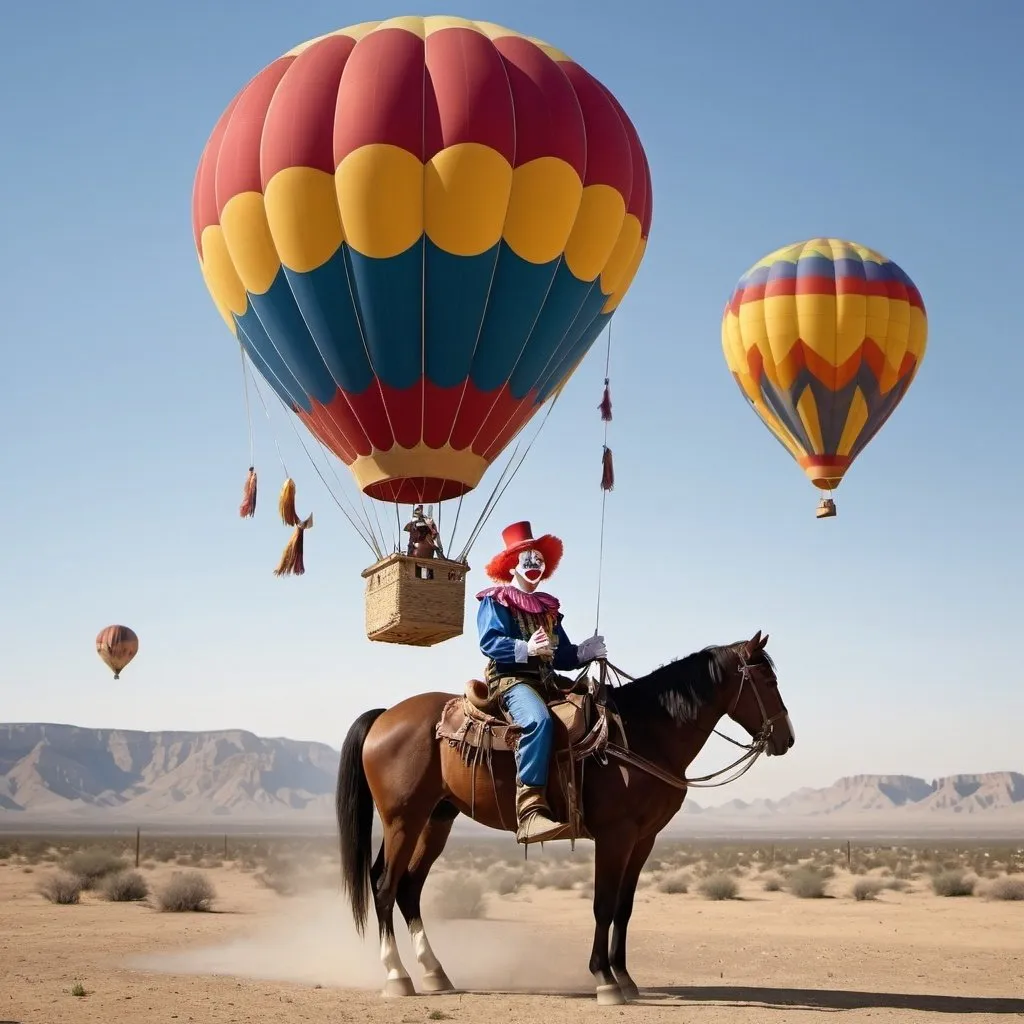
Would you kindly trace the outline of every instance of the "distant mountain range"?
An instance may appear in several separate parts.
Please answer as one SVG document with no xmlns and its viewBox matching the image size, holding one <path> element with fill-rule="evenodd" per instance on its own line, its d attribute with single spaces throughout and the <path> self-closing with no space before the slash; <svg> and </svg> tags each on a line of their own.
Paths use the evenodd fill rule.
<svg viewBox="0 0 1024 1024">
<path fill-rule="evenodd" d="M 177 828 L 196 824 L 304 826 L 330 825 L 339 752 L 324 744 L 258 736 L 242 730 L 207 732 L 153 732 L 84 728 L 57 724 L 0 724 L 0 826 L 13 827 L 32 821 L 87 825 L 107 822 L 160 823 Z M 689 798 L 671 830 L 697 834 L 712 832 L 794 832 L 846 830 L 985 832 L 997 831 L 1024 835 L 1024 774 L 1009 771 L 944 777 L 930 781 L 904 775 L 861 775 L 842 778 L 827 788 L 802 788 L 779 800 L 734 801 L 708 808 Z"/>
</svg>

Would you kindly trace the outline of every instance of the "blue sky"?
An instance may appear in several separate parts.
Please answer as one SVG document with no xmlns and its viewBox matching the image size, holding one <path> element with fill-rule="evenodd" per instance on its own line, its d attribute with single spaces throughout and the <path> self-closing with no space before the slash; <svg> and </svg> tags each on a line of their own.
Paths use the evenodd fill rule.
<svg viewBox="0 0 1024 1024">
<path fill-rule="evenodd" d="M 912 0 L 897 5 L 483 1 L 446 12 L 503 23 L 563 48 L 614 91 L 636 124 L 652 166 L 656 212 L 645 262 L 613 325 L 615 491 L 609 497 L 601 626 L 613 661 L 636 675 L 699 647 L 768 631 L 799 741 L 790 756 L 764 763 L 713 799 L 774 795 L 855 772 L 943 773 L 1023 768 L 1020 633 L 1022 459 L 1017 405 L 1023 369 L 1020 256 L 1024 8 L 1011 0 L 963 5 Z M 595 626 L 603 358 L 599 343 L 574 377 L 473 552 L 465 636 L 428 651 L 372 644 L 363 636 L 361 570 L 371 559 L 304 456 L 281 412 L 255 418 L 262 501 L 254 522 L 236 517 L 249 452 L 237 348 L 205 291 L 191 242 L 190 199 L 195 164 L 217 116 L 248 77 L 298 42 L 346 24 L 411 12 L 378 3 L 199 2 L 155 6 L 108 0 L 86 4 L 15 4 L 3 13 L 2 185 L 6 244 L 0 250 L 4 400 L 0 403 L 3 557 L 0 579 L 0 719 L 156 729 L 242 728 L 339 744 L 356 713 L 426 688 L 454 688 L 483 669 L 473 630 L 474 594 L 504 524 L 523 518 L 564 538 L 567 554 L 550 590 L 562 598 L 570 637 L 581 640 Z M 894 258 L 918 284 L 929 312 L 929 351 L 907 398 L 837 491 L 838 518 L 815 521 L 813 488 L 744 403 L 723 364 L 719 328 L 723 304 L 746 267 L 780 245 L 821 234 L 855 239 Z M 273 505 L 283 477 L 274 435 L 297 482 L 299 513 L 316 512 L 302 579 L 276 579 L 270 573 L 288 536 Z M 94 633 L 111 621 L 131 624 L 142 638 L 139 656 L 116 684 L 93 652 Z M 698 764 L 710 769 L 733 758 L 717 740 Z"/>
</svg>

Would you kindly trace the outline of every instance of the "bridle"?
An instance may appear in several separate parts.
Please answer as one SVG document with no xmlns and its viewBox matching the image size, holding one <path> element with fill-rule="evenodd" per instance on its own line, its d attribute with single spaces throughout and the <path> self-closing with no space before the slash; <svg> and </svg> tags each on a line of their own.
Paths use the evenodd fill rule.
<svg viewBox="0 0 1024 1024">
<path fill-rule="evenodd" d="M 748 744 L 740 742 L 714 728 L 707 730 L 707 735 L 716 734 L 744 751 L 735 761 L 716 772 L 694 778 L 680 777 L 666 771 L 654 763 L 628 749 L 628 743 L 622 721 L 615 715 L 616 723 L 623 738 L 623 747 L 609 741 L 604 751 L 607 755 L 641 770 L 678 789 L 701 788 L 716 788 L 727 784 L 743 776 L 766 750 L 775 723 L 788 715 L 784 707 L 777 715 L 769 716 L 755 679 L 755 672 L 764 666 L 750 665 L 741 646 L 737 652 L 740 681 L 726 714 L 730 718 L 738 706 L 745 687 L 749 684 L 762 718 L 761 728 Z M 602 686 L 608 669 L 621 680 L 632 681 L 630 677 L 602 659 L 600 672 Z M 719 778 L 731 772 L 727 778 Z"/>
</svg>

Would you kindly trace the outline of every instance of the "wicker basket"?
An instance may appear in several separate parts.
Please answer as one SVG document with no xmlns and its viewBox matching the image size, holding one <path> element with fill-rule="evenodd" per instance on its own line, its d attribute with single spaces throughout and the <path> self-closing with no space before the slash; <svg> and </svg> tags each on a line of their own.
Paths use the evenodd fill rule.
<svg viewBox="0 0 1024 1024">
<path fill-rule="evenodd" d="M 374 641 L 415 646 L 431 646 L 463 634 L 465 577 L 470 568 L 467 564 L 436 558 L 416 558 L 395 552 L 367 569 L 360 574 L 367 580 L 365 595 L 365 627 L 368 638 Z"/>
</svg>

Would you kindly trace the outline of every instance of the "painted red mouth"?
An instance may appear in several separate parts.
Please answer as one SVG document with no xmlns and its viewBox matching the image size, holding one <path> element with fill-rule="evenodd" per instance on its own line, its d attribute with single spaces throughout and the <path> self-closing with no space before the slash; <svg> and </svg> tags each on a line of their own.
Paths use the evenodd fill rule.
<svg viewBox="0 0 1024 1024">
<path fill-rule="evenodd" d="M 535 582 L 539 580 L 542 574 L 540 569 L 532 568 L 524 571 L 523 576 L 530 582 Z"/>
</svg>

